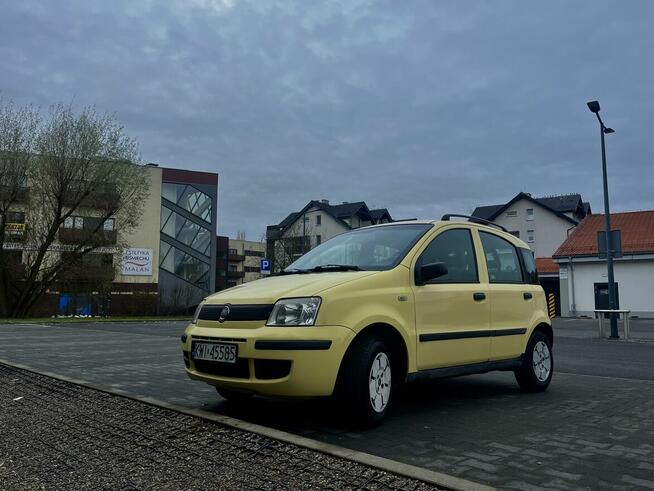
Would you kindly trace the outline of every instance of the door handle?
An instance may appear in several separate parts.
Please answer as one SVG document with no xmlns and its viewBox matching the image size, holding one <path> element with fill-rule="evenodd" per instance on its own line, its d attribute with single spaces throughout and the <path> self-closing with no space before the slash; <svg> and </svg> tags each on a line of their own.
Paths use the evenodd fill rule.
<svg viewBox="0 0 654 491">
<path fill-rule="evenodd" d="M 523 293 L 523 297 L 525 300 L 529 300 L 533 298 L 533 297 L 532 293 L 528 292 L 524 292 L 526 293 Z"/>
<path fill-rule="evenodd" d="M 486 296 L 485 293 L 478 292 L 473 294 L 473 299 L 476 301 L 480 301 L 485 300 Z"/>
</svg>

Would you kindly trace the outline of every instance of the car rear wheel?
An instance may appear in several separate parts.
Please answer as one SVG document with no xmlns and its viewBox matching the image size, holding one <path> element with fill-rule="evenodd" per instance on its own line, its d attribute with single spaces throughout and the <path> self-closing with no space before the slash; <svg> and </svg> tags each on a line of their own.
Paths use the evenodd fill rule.
<svg viewBox="0 0 654 491">
<path fill-rule="evenodd" d="M 530 339 L 525 353 L 522 365 L 515 373 L 516 380 L 522 389 L 529 392 L 535 392 L 544 391 L 550 383 L 553 375 L 553 361 L 552 346 L 548 337 L 543 332 L 535 331 Z"/>
<path fill-rule="evenodd" d="M 339 391 L 341 402 L 345 404 L 353 418 L 354 423 L 360 426 L 371 427 L 380 424 L 386 416 L 392 399 L 393 389 L 392 366 L 392 358 L 390 352 L 384 342 L 376 338 L 367 338 L 360 341 L 349 351 L 340 374 Z"/>
<path fill-rule="evenodd" d="M 251 393 L 240 392 L 216 387 L 216 390 L 220 396 L 228 401 L 228 402 L 237 404 L 239 403 L 243 403 L 247 401 L 252 397 Z"/>
</svg>

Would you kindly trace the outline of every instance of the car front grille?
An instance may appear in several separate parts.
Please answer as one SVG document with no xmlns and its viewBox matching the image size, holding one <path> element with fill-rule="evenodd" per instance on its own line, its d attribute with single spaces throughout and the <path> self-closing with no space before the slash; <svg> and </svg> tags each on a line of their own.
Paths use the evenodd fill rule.
<svg viewBox="0 0 654 491">
<path fill-rule="evenodd" d="M 270 304 L 253 304 L 231 305 L 228 304 L 224 305 L 204 305 L 198 316 L 198 320 L 219 321 L 224 308 L 229 307 L 228 312 L 222 320 L 227 322 L 250 321 L 264 321 L 268 319 L 273 309 L 274 305 Z"/>
</svg>

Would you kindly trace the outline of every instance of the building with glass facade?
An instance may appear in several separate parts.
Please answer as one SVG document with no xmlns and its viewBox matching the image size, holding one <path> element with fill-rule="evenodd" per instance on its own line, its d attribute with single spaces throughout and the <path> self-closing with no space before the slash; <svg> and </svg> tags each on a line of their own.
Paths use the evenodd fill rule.
<svg viewBox="0 0 654 491">
<path fill-rule="evenodd" d="M 62 315 L 67 316 L 189 314 L 201 300 L 215 290 L 217 249 L 216 242 L 218 174 L 166 168 L 151 164 L 145 167 L 149 183 L 148 195 L 140 212 L 139 225 L 128 233 L 123 231 L 119 218 L 110 218 L 102 223 L 102 233 L 97 235 L 100 246 L 82 257 L 81 261 L 61 275 L 29 314 L 39 316 Z M 57 233 L 57 239 L 52 248 L 53 253 L 66 254 L 87 231 L 98 228 L 98 219 L 91 208 L 81 208 L 76 214 L 67 219 Z M 16 212 L 11 217 L 11 223 L 5 224 L 5 229 L 16 236 L 9 251 L 18 266 L 29 247 L 20 240 L 30 220 L 25 214 Z"/>
<path fill-rule="evenodd" d="M 214 290 L 216 279 L 216 244 L 217 194 L 218 174 L 163 168 L 161 178 L 160 230 L 159 243 L 159 274 L 158 289 L 162 311 L 178 312 L 193 306 Z"/>
</svg>

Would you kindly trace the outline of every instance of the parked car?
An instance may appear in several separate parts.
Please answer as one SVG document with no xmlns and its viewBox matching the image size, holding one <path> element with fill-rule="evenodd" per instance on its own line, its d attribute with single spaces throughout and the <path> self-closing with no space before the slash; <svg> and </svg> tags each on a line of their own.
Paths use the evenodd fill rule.
<svg viewBox="0 0 654 491">
<path fill-rule="evenodd" d="M 332 238 L 304 255 L 278 274 L 216 293 L 199 305 L 194 318 L 182 337 L 182 350 L 188 376 L 213 385 L 226 400 L 242 400 L 253 394 L 276 396 L 339 396 L 353 418 L 365 425 L 379 424 L 386 416 L 398 385 L 419 379 L 445 377 L 498 370 L 513 371 L 520 387 L 529 392 L 546 390 L 553 376 L 553 335 L 543 290 L 539 285 L 533 254 L 525 243 L 504 230 L 476 221 L 453 221 L 448 214 L 441 220 L 400 222 L 361 228 Z"/>
</svg>

